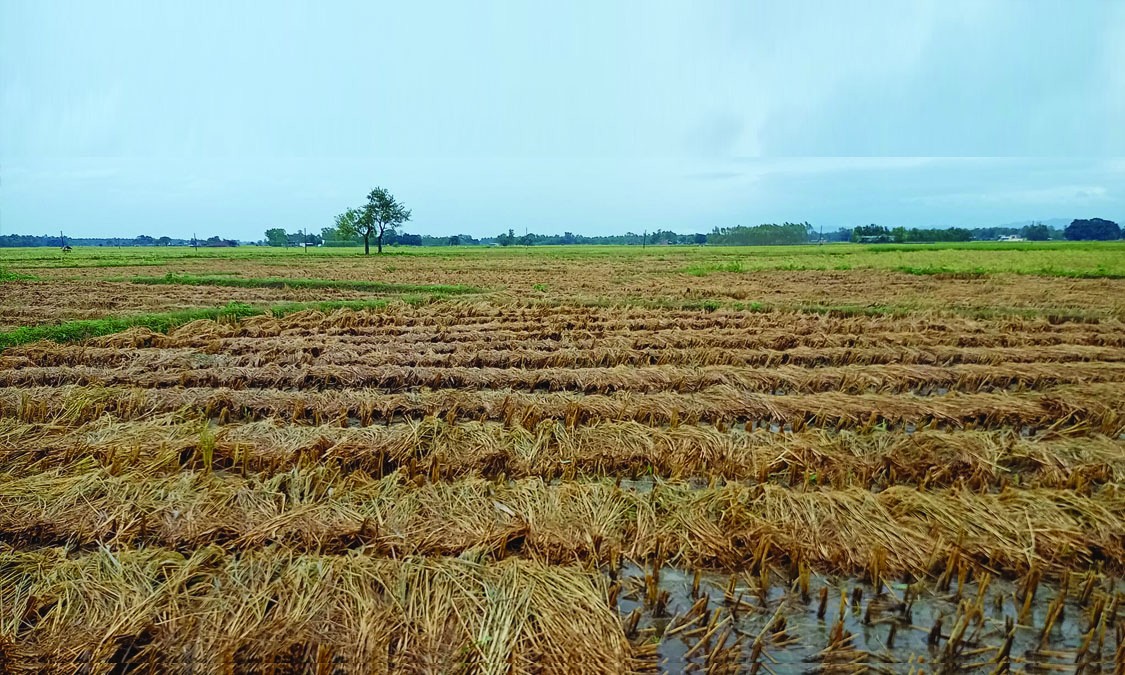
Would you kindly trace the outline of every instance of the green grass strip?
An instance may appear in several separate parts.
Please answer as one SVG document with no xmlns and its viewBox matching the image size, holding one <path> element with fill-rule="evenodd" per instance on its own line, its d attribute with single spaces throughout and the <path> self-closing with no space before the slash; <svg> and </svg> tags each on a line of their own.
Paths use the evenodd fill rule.
<svg viewBox="0 0 1125 675">
<path fill-rule="evenodd" d="M 133 276 L 129 281 L 136 284 L 159 285 L 167 284 L 172 285 L 212 286 L 247 288 L 306 289 L 347 289 L 368 292 L 401 294 L 402 293 L 431 293 L 443 295 L 456 295 L 481 292 L 477 288 L 460 285 L 436 285 L 400 284 L 374 281 L 354 280 L 301 279 L 279 278 L 253 278 L 247 279 L 222 276 L 200 276 L 169 273 L 161 277 Z"/>
<path fill-rule="evenodd" d="M 181 310 L 172 312 L 72 321 L 56 324 L 20 327 L 0 334 L 0 350 L 22 344 L 43 340 L 62 342 L 78 341 L 92 337 L 107 335 L 140 326 L 159 332 L 165 332 L 179 326 L 199 319 L 220 320 L 229 320 L 261 314 L 263 310 L 240 303 L 232 303 L 222 307 Z"/>
<path fill-rule="evenodd" d="M 279 304 L 266 307 L 254 306 L 242 303 L 233 303 L 217 308 L 200 308 L 161 313 L 71 321 L 65 323 L 22 327 L 6 332 L 0 332 L 0 350 L 28 343 L 44 340 L 65 343 L 116 333 L 135 327 L 144 327 L 157 332 L 167 332 L 195 320 L 234 321 L 247 317 L 267 314 L 278 317 L 309 309 L 327 312 L 339 309 L 376 309 L 385 307 L 392 301 L 388 299 L 337 301 Z M 425 305 L 441 299 L 441 295 L 408 295 L 394 300 L 413 306 Z"/>
<path fill-rule="evenodd" d="M 0 268 L 0 283 L 16 281 L 28 281 L 37 280 L 36 276 L 14 272 L 13 272 L 4 268 Z"/>
</svg>

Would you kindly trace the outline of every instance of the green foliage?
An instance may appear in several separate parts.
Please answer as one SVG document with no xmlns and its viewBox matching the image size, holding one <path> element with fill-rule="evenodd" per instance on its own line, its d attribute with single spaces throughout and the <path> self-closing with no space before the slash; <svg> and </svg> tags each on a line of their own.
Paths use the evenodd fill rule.
<svg viewBox="0 0 1125 675">
<path fill-rule="evenodd" d="M 388 229 L 392 230 L 411 219 L 411 210 L 401 205 L 389 191 L 381 187 L 376 187 L 367 194 L 367 202 L 362 209 L 362 214 L 360 220 L 361 227 L 365 228 L 365 254 L 369 253 L 368 237 L 373 230 L 377 231 L 377 247 L 378 253 L 382 253 L 384 237 Z"/>
<path fill-rule="evenodd" d="M 894 243 L 898 244 L 913 243 L 968 242 L 974 239 L 974 231 L 963 228 L 926 228 L 928 229 L 897 227 L 893 229 L 873 224 L 855 227 L 851 232 L 851 241 L 855 243 Z"/>
<path fill-rule="evenodd" d="M 200 453 L 204 471 L 209 472 L 212 470 L 213 459 L 216 442 L 215 436 L 209 427 L 204 427 L 200 433 L 197 447 Z"/>
<path fill-rule="evenodd" d="M 376 187 L 368 193 L 366 203 L 360 207 L 348 209 L 336 217 L 334 241 L 347 241 L 352 239 L 361 238 L 363 242 L 365 255 L 370 253 L 370 240 L 373 235 L 376 239 L 378 253 L 382 254 L 385 237 L 395 237 L 395 228 L 410 220 L 412 212 L 399 203 L 389 191 L 381 187 Z M 422 237 L 417 235 L 410 235 L 411 239 L 402 243 L 410 245 L 422 245 Z M 325 229 L 325 240 L 330 239 Z"/>
<path fill-rule="evenodd" d="M 767 245 L 791 245 L 807 243 L 811 226 L 807 223 L 791 223 L 787 222 L 780 225 L 774 224 L 764 224 L 752 227 L 739 226 L 728 228 L 716 228 L 707 238 L 707 242 L 711 244 L 728 246 L 733 245 L 748 245 L 752 246 Z"/>
<path fill-rule="evenodd" d="M 685 268 L 684 272 L 694 276 L 704 277 L 716 272 L 722 272 L 737 273 L 745 271 L 743 262 L 738 259 L 719 263 L 699 264 L 693 265 Z"/>
<path fill-rule="evenodd" d="M 1121 229 L 1117 223 L 1099 218 L 1091 219 L 1077 219 L 1067 226 L 1064 233 L 1067 240 L 1098 240 L 1105 241 L 1121 239 Z"/>
<path fill-rule="evenodd" d="M 400 270 L 413 269 L 415 256 L 448 260 L 451 269 L 463 264 L 486 267 L 497 257 L 524 256 L 530 265 L 546 264 L 579 267 L 586 261 L 628 260 L 639 270 L 653 265 L 670 272 L 707 274 L 728 271 L 750 273 L 769 270 L 898 270 L 900 266 L 945 268 L 949 271 L 972 271 L 979 268 L 987 274 L 1009 274 L 1085 278 L 1121 278 L 1125 273 L 1125 241 L 1106 242 L 1053 240 L 1046 242 L 1011 242 L 983 241 L 922 244 L 838 244 L 787 246 L 738 247 L 623 246 L 538 246 L 509 249 L 470 245 L 398 248 L 386 251 Z M 169 266 L 175 269 L 238 269 L 237 261 L 277 268 L 276 276 L 283 277 L 297 260 L 327 269 L 332 258 L 355 258 L 355 249 L 322 247 L 308 250 L 245 246 L 231 249 L 175 247 L 119 248 L 79 247 L 65 257 L 55 248 L 24 248 L 3 250 L 4 262 L 10 272 L 29 275 L 43 269 L 137 267 Z"/>
<path fill-rule="evenodd" d="M 283 247 L 288 246 L 288 236 L 285 229 L 280 228 L 270 228 L 265 231 L 265 238 L 270 246 Z"/>
<path fill-rule="evenodd" d="M 873 224 L 855 227 L 851 232 L 851 241 L 855 243 L 862 242 L 875 243 L 892 242 L 892 235 L 890 230 L 886 227 Z"/>
<path fill-rule="evenodd" d="M 75 341 L 115 333 L 134 327 L 145 327 L 158 332 L 165 332 L 181 325 L 200 319 L 218 320 L 239 318 L 263 313 L 263 311 L 242 303 L 232 303 L 223 307 L 185 310 L 155 314 L 72 321 L 59 324 L 22 327 L 0 334 L 0 350 L 21 344 L 42 340 L 61 342 Z"/>
<path fill-rule="evenodd" d="M 31 275 L 14 272 L 7 270 L 6 268 L 0 267 L 0 283 L 16 281 L 29 281 L 38 279 L 35 276 Z"/>
<path fill-rule="evenodd" d="M 1051 239 L 1051 228 L 1041 223 L 1037 223 L 1023 227 L 1021 232 L 1021 236 L 1030 241 L 1047 241 Z"/>
<path fill-rule="evenodd" d="M 166 333 L 178 327 L 197 320 L 236 321 L 242 318 L 266 314 L 278 317 L 310 309 L 327 312 L 343 309 L 359 310 L 384 308 L 390 303 L 390 299 L 381 299 L 278 304 L 266 307 L 258 307 L 240 303 L 233 303 L 217 308 L 203 308 L 151 314 L 72 321 L 59 324 L 21 327 L 8 332 L 0 332 L 0 350 L 28 343 L 44 340 L 59 342 L 70 342 L 117 333 L 135 327 L 144 327 L 154 331 Z M 414 306 L 425 305 L 439 300 L 443 297 L 439 295 L 409 295 L 398 297 L 397 301 Z"/>
<path fill-rule="evenodd" d="M 359 209 L 350 208 L 335 217 L 334 235 L 331 236 L 326 228 L 324 236 L 326 242 L 330 240 L 334 242 L 349 241 L 354 241 L 358 242 L 361 236 L 361 213 Z"/>
</svg>

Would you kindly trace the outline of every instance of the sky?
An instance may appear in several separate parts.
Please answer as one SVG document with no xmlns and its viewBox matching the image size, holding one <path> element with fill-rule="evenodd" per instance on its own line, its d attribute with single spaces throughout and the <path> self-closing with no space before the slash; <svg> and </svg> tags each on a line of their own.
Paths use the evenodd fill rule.
<svg viewBox="0 0 1125 675">
<path fill-rule="evenodd" d="M 591 234 L 663 229 L 704 233 L 717 226 L 803 220 L 828 230 L 873 222 L 894 226 L 983 226 L 1035 219 L 1105 217 L 1125 223 L 1125 0 L 756 1 L 382 2 L 0 0 L 0 233 L 66 233 L 70 236 L 212 236 L 256 240 L 270 227 L 318 231 L 380 184 L 414 210 L 410 233 L 491 236 L 507 230 Z"/>
</svg>

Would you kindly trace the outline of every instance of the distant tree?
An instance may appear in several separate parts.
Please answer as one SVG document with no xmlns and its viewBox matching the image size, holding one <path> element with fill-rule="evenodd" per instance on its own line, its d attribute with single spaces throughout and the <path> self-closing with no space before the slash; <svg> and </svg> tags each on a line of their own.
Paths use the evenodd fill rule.
<svg viewBox="0 0 1125 675">
<path fill-rule="evenodd" d="M 288 236 L 285 230 L 281 228 L 273 228 L 265 230 L 265 236 L 267 241 L 270 246 L 276 246 L 283 247 L 288 245 Z"/>
<path fill-rule="evenodd" d="M 397 236 L 397 244 L 405 246 L 422 246 L 422 235 L 403 233 Z"/>
<path fill-rule="evenodd" d="M 514 234 L 514 229 L 510 228 L 506 234 L 502 234 L 497 237 L 497 241 L 500 245 L 505 247 L 510 246 L 516 243 L 516 238 Z"/>
<path fill-rule="evenodd" d="M 144 235 L 138 235 L 134 241 L 135 245 L 140 246 L 150 246 L 154 245 L 156 240 L 150 236 Z"/>
<path fill-rule="evenodd" d="M 908 233 L 906 227 L 899 226 L 891 230 L 891 238 L 896 243 L 905 243 L 908 239 Z"/>
<path fill-rule="evenodd" d="M 708 238 L 706 234 L 701 233 L 697 233 L 692 236 L 692 243 L 699 245 L 703 245 L 708 243 Z"/>
<path fill-rule="evenodd" d="M 881 226 L 874 224 L 870 224 L 865 226 L 858 226 L 851 231 L 851 242 L 887 242 L 891 241 L 891 232 L 885 226 Z"/>
<path fill-rule="evenodd" d="M 449 246 L 461 246 L 461 241 L 459 235 L 454 235 L 449 238 Z"/>
<path fill-rule="evenodd" d="M 1065 238 L 1069 240 L 1115 240 L 1121 238 L 1121 229 L 1117 223 L 1099 218 L 1091 219 L 1077 219 L 1067 226 L 1064 232 Z"/>
<path fill-rule="evenodd" d="M 172 241 L 170 237 L 164 236 L 160 236 L 156 241 L 157 244 L 161 246 L 167 246 L 171 245 Z"/>
<path fill-rule="evenodd" d="M 721 245 L 787 245 L 808 243 L 808 230 L 805 223 L 791 223 L 787 222 L 780 225 L 776 224 L 764 224 L 752 227 L 738 226 L 727 228 L 716 228 L 707 238 L 708 244 Z M 652 235 L 651 241 L 657 243 L 668 240 L 668 233 L 658 231 Z"/>
<path fill-rule="evenodd" d="M 1051 237 L 1051 232 L 1048 226 L 1038 222 L 1024 227 L 1021 231 L 1021 236 L 1030 241 L 1048 241 Z"/>
<path fill-rule="evenodd" d="M 358 224 L 359 233 L 363 236 L 364 241 L 365 255 L 369 255 L 369 240 L 372 235 L 376 235 L 377 252 L 381 254 L 383 249 L 384 237 L 388 229 L 393 231 L 396 227 L 410 220 L 412 212 L 399 203 L 389 191 L 381 187 L 376 187 L 367 195 L 367 202 L 361 209 L 361 213 Z"/>
<path fill-rule="evenodd" d="M 928 228 L 924 229 L 914 228 L 905 231 L 905 237 L 902 241 L 909 243 L 926 243 L 971 241 L 974 235 L 973 231 L 963 228 L 949 227 L 951 228 Z M 894 241 L 899 242 L 897 236 Z"/>
</svg>

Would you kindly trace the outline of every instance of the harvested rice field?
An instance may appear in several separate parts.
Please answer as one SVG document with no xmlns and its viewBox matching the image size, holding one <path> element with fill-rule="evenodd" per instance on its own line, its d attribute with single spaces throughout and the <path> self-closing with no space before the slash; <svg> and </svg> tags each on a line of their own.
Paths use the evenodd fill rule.
<svg viewBox="0 0 1125 675">
<path fill-rule="evenodd" d="M 11 269 L 36 278 L 0 283 L 0 320 L 8 332 L 0 358 L 0 671 L 21 673 L 953 673 L 1114 673 L 1125 664 L 1125 278 L 1051 275 L 996 256 L 982 274 L 913 274 L 888 266 L 846 270 L 805 267 L 707 273 L 720 254 L 704 248 L 614 257 L 591 253 L 589 269 L 567 268 L 570 253 L 467 253 L 453 262 L 436 256 L 171 258 L 149 268 L 60 267 L 31 256 Z M 274 279 L 280 276 L 306 282 L 221 284 L 215 278 Z M 242 308 L 199 318 L 191 311 L 233 303 Z M 1043 249 L 1034 264 L 1051 265 L 1053 249 Z"/>
</svg>

